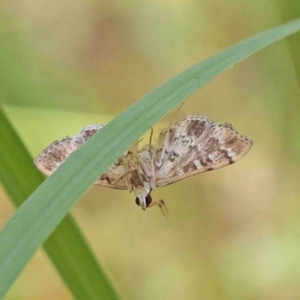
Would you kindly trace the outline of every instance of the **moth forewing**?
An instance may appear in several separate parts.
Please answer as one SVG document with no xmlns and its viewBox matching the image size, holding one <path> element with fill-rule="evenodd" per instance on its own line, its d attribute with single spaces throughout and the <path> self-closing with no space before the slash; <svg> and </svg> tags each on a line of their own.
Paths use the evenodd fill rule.
<svg viewBox="0 0 300 300">
<path fill-rule="evenodd" d="M 205 135 L 211 124 L 206 117 L 192 116 L 188 116 L 179 122 L 175 124 L 165 131 L 162 132 L 160 138 L 160 142 L 163 146 L 159 164 L 157 170 L 157 177 L 161 177 L 165 174 L 170 174 L 174 169 L 186 155 L 190 152 L 191 148 L 201 140 Z"/>
<path fill-rule="evenodd" d="M 77 136 L 72 136 L 74 137 L 69 137 L 59 141 L 56 141 L 51 144 L 40 154 L 35 158 L 34 162 L 38 169 L 43 173 L 48 176 L 54 173 L 54 172 L 68 157 L 72 153 L 78 149 L 82 144 L 82 140 Z"/>
<path fill-rule="evenodd" d="M 250 149 L 252 145 L 251 141 L 237 133 L 230 124 L 219 124 L 211 123 L 206 117 L 189 116 L 173 126 L 171 135 L 173 136 L 172 142 L 166 141 L 167 144 L 170 144 L 170 148 L 166 147 L 166 154 L 161 165 L 158 169 L 156 174 L 157 178 L 156 183 L 157 186 L 162 186 L 170 184 L 187 177 L 200 173 L 220 168 L 236 162 L 246 154 Z"/>
<path fill-rule="evenodd" d="M 98 131 L 102 129 L 108 123 L 105 123 L 101 125 L 96 124 L 92 125 L 89 125 L 85 127 L 80 131 L 79 136 L 84 144 L 89 138 L 90 138 Z"/>
</svg>

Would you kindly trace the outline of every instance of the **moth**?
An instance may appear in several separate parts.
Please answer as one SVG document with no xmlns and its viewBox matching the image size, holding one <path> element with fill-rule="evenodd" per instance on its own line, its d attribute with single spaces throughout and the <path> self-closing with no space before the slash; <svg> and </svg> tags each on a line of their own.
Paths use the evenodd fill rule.
<svg viewBox="0 0 300 300">
<path fill-rule="evenodd" d="M 149 143 L 140 149 L 138 141 L 127 151 L 99 178 L 93 183 L 95 184 L 116 189 L 133 191 L 136 197 L 136 203 L 144 210 L 157 204 L 165 216 L 168 212 L 163 200 L 152 201 L 151 191 L 158 187 L 165 186 L 196 174 L 221 168 L 236 162 L 246 155 L 253 145 L 252 141 L 237 133 L 230 124 L 212 123 L 207 117 L 191 115 L 161 131 L 158 141 L 152 146 L 152 130 Z M 54 142 L 35 158 L 34 163 L 40 171 L 49 176 L 75 151 L 98 131 L 108 123 L 101 125 L 91 125 L 82 129 L 78 135 Z"/>
</svg>

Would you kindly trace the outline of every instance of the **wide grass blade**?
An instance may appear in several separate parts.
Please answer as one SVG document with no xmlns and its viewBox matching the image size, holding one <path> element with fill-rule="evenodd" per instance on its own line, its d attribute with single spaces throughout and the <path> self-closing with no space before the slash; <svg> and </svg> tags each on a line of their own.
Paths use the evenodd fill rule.
<svg viewBox="0 0 300 300">
<path fill-rule="evenodd" d="M 215 77 L 245 58 L 267 46 L 299 30 L 300 26 L 300 20 L 294 21 L 251 37 L 192 67 L 156 89 L 128 108 L 94 136 L 76 152 L 68 158 L 66 162 L 34 192 L 20 208 L 4 228 L 0 236 L 0 298 L 4 295 L 33 254 L 55 228 L 78 198 L 84 193 L 96 178 L 100 175 L 132 144 L 155 123 L 181 102 Z"/>
<path fill-rule="evenodd" d="M 78 227 L 70 214 L 67 214 L 63 220 L 47 240 L 43 247 L 62 278 L 76 299 L 93 299 L 97 300 L 104 299 L 117 299 L 115 292 L 105 276 Z M 0 179 L 4 188 L 10 196 L 13 203 L 16 207 L 20 206 L 24 201 L 44 180 L 44 176 L 36 168 L 30 155 L 24 145 L 11 125 L 4 112 L 0 108 Z"/>
</svg>

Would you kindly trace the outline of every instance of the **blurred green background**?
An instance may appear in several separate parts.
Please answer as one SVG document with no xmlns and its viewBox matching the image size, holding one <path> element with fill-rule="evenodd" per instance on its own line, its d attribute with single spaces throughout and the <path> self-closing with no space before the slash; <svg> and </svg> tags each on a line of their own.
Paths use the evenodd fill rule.
<svg viewBox="0 0 300 300">
<path fill-rule="evenodd" d="M 223 169 L 192 177 L 167 187 L 157 189 L 152 195 L 154 199 L 165 199 L 170 213 L 167 221 L 157 208 L 142 211 L 134 202 L 135 195 L 94 185 L 71 211 L 117 290 L 123 299 L 174 299 L 300 299 L 300 210 L 299 159 L 300 141 L 299 110 L 300 34 L 273 45 L 227 71 L 186 101 L 175 120 L 190 114 L 204 115 L 217 122 L 230 122 L 241 133 L 254 140 L 254 146 L 247 156 L 238 163 Z M 162 83 L 194 64 L 249 36 L 300 16 L 300 1 L 268 0 L 260 1 L 230 0 L 116 1 L 46 1 L 12 0 L 1 3 L 0 62 L 1 100 L 7 114 L 34 158 L 52 141 L 79 132 L 84 125 L 107 122 L 129 105 Z M 19 278 L 7 296 L 8 300 L 73 299 L 42 250 L 40 250 Z M 15 210 L 2 188 L 0 194 L 0 225 L 3 226 Z M 174 112 L 154 126 L 156 137 L 160 128 L 168 127 Z"/>
</svg>

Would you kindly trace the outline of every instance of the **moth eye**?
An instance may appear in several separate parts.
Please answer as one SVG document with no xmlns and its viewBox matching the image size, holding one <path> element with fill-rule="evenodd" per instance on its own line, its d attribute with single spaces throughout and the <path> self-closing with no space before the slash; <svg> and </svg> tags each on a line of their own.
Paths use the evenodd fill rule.
<svg viewBox="0 0 300 300">
<path fill-rule="evenodd" d="M 139 199 L 140 198 L 136 197 L 135 201 L 138 206 L 140 206 Z"/>
<path fill-rule="evenodd" d="M 152 196 L 151 198 L 150 194 L 148 194 L 145 199 L 146 200 L 146 204 L 147 206 L 151 204 L 152 202 Z"/>
</svg>

